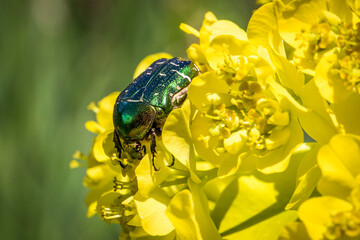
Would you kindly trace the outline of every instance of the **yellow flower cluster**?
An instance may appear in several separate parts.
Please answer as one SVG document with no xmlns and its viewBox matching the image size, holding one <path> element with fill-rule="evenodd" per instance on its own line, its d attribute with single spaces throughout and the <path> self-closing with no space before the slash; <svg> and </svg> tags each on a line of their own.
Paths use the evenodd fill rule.
<svg viewBox="0 0 360 240">
<path fill-rule="evenodd" d="M 87 173 L 83 183 L 90 191 L 86 199 L 89 217 L 97 213 L 105 222 L 119 224 L 122 228 L 118 239 L 328 239 L 360 239 L 360 14 L 360 2 L 352 0 L 276 0 L 258 2 L 264 4 L 254 12 L 245 31 L 229 20 L 219 20 L 211 11 L 205 14 L 202 27 L 198 30 L 184 23 L 179 26 L 181 30 L 198 38 L 198 43 L 191 44 L 187 50 L 188 58 L 197 65 L 201 73 L 192 80 L 188 88 L 187 99 L 181 107 L 171 111 L 156 141 L 155 169 L 151 163 L 152 155 L 148 151 L 140 161 L 117 152 L 114 141 L 113 110 L 118 92 L 114 92 L 97 103 L 91 103 L 88 108 L 96 114 L 96 121 L 88 121 L 85 127 L 96 135 L 88 157 L 77 151 L 70 167 L 80 167 L 82 159 L 87 161 Z M 156 59 L 173 57 L 165 53 L 158 53 L 147 57 L 140 63 L 134 74 L 134 79 Z M 140 143 L 150 150 L 150 142 L 144 138 Z"/>
<path fill-rule="evenodd" d="M 247 170 L 257 169 L 267 173 L 283 171 L 287 166 L 292 149 L 298 144 L 302 142 L 302 134 L 301 127 L 289 108 L 282 103 L 273 86 L 277 86 L 275 72 L 270 63 L 264 59 L 253 44 L 248 40 L 245 32 L 232 22 L 224 20 L 217 20 L 215 16 L 209 12 L 205 16 L 203 25 L 199 32 L 186 24 L 179 26 L 186 32 L 199 37 L 200 44 L 192 44 L 188 50 L 188 57 L 202 68 L 202 75 L 194 79 L 189 88 L 189 99 L 197 108 L 200 112 L 196 116 L 193 123 L 193 131 L 192 135 L 196 149 L 200 157 L 219 167 L 219 176 L 225 176 L 232 174 L 240 169 Z"/>
</svg>

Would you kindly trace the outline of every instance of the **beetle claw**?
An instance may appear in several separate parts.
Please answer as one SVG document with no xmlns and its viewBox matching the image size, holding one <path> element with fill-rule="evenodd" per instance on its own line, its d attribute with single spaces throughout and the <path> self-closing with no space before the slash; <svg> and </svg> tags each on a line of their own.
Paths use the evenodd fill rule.
<svg viewBox="0 0 360 240">
<path fill-rule="evenodd" d="M 123 169 L 127 167 L 128 164 L 124 165 L 124 163 L 120 160 L 118 160 L 118 161 L 120 165 Z"/>
<path fill-rule="evenodd" d="M 172 157 L 172 162 L 168 165 L 167 166 L 167 167 L 171 167 L 174 166 L 175 162 L 175 159 L 173 155 L 171 155 Z"/>
<path fill-rule="evenodd" d="M 161 168 L 157 168 L 155 165 L 155 153 L 153 153 L 152 156 L 152 165 L 155 171 L 159 171 L 160 169 Z"/>
</svg>

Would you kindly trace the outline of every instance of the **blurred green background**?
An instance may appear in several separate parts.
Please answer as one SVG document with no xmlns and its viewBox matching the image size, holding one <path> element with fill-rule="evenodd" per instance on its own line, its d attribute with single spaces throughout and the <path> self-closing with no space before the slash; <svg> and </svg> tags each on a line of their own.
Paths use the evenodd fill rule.
<svg viewBox="0 0 360 240">
<path fill-rule="evenodd" d="M 165 51 L 175 56 L 186 57 L 186 47 L 197 39 L 183 33 L 178 27 L 182 21 L 199 29 L 206 11 L 213 11 L 219 19 L 228 19 L 245 28 L 253 10 L 256 6 L 252 0 L 205 1 L 193 0 L 186 1 L 174 0 L 73 0 L 38 0 L 26 1 L 2 0 L 0 6 L 0 88 L 1 120 L 0 148 L 1 154 L 0 173 L 0 231 L 1 239 L 117 239 L 119 230 L 117 225 L 108 226 L 98 216 L 87 219 L 84 201 L 87 191 L 81 184 L 86 170 L 82 168 L 70 170 L 69 165 L 73 154 L 77 149 L 85 153 L 89 151 L 94 135 L 86 131 L 84 127 L 85 121 L 95 118 L 94 114 L 85 108 L 92 101 L 96 102 L 113 91 L 120 91 L 131 81 L 134 70 L 141 59 L 149 54 Z"/>
</svg>

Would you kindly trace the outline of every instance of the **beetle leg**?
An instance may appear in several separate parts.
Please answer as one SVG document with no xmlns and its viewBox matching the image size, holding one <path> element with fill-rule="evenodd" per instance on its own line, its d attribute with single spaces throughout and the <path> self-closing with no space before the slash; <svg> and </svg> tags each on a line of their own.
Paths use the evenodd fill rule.
<svg viewBox="0 0 360 240">
<path fill-rule="evenodd" d="M 156 168 L 155 163 L 156 144 L 156 130 L 155 128 L 151 128 L 150 132 L 151 136 L 150 143 L 150 148 L 152 156 L 152 165 L 155 171 L 159 171 L 160 169 L 161 168 Z"/>
<path fill-rule="evenodd" d="M 114 131 L 113 141 L 115 145 L 115 147 L 117 150 L 119 154 L 119 158 L 121 158 L 121 152 L 122 148 L 121 143 L 118 136 L 116 131 Z"/>
<path fill-rule="evenodd" d="M 146 155 L 146 146 L 144 145 L 143 144 L 142 149 L 144 156 Z"/>
<path fill-rule="evenodd" d="M 123 151 L 124 151 L 121 144 L 119 137 L 116 131 L 114 131 L 114 135 L 113 140 L 115 144 L 115 148 L 116 148 L 119 154 L 118 156 L 120 160 L 121 159 L 122 150 Z M 128 165 L 127 164 L 125 165 L 119 160 L 120 161 L 118 161 L 121 167 L 124 168 Z"/>
<path fill-rule="evenodd" d="M 119 162 L 120 166 L 124 169 L 127 165 L 128 164 L 124 165 L 121 160 L 117 161 Z"/>
<path fill-rule="evenodd" d="M 173 155 L 170 156 L 172 156 L 172 160 L 171 164 L 167 165 L 167 167 L 171 167 L 174 166 L 175 162 L 175 159 Z"/>
</svg>

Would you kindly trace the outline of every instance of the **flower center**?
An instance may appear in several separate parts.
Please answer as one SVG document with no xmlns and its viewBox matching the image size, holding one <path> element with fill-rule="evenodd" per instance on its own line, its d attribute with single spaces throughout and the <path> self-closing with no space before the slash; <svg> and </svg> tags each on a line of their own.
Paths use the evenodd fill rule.
<svg viewBox="0 0 360 240">
<path fill-rule="evenodd" d="M 360 93 L 360 23 L 356 23 L 355 25 L 344 23 L 334 15 L 329 13 L 319 18 L 319 22 L 311 26 L 309 30 L 303 30 L 297 34 L 295 40 L 301 42 L 294 53 L 294 62 L 298 67 L 305 68 L 315 68 L 316 64 L 320 59 L 322 55 L 325 51 L 333 49 L 337 57 L 337 62 L 332 67 L 330 73 L 340 79 L 343 85 L 350 91 Z"/>
<path fill-rule="evenodd" d="M 360 93 L 360 22 L 353 26 L 349 24 L 342 23 L 339 29 L 339 34 L 336 41 L 337 45 L 336 53 L 338 58 L 338 62 L 333 66 L 332 71 L 333 74 L 337 74 L 343 82 L 344 85 L 347 89 L 356 93 Z"/>
<path fill-rule="evenodd" d="M 352 211 L 339 212 L 331 216 L 331 221 L 332 221 L 327 228 L 326 233 L 325 231 L 324 238 L 327 239 L 339 239 L 346 236 L 349 237 L 353 237 L 360 236 L 360 214 L 359 212 L 355 210 L 350 210 Z"/>
<path fill-rule="evenodd" d="M 254 64 L 250 62 L 244 57 L 239 57 L 235 63 L 230 57 L 223 64 L 219 65 L 217 73 L 219 77 L 225 80 L 228 84 L 230 88 L 229 93 L 231 97 L 229 105 L 223 103 L 211 106 L 205 115 L 207 118 L 211 119 L 213 123 L 209 130 L 210 136 L 219 136 L 219 141 L 215 150 L 216 153 L 221 153 L 225 151 L 235 154 L 246 144 L 251 150 L 255 150 L 257 154 L 261 154 L 268 150 L 272 150 L 284 144 L 287 140 L 289 135 L 285 128 L 289 123 L 289 116 L 288 112 L 282 110 L 278 102 L 272 99 L 257 81 Z M 212 98 L 215 96 L 209 95 L 208 97 Z"/>
<path fill-rule="evenodd" d="M 328 50 L 336 46 L 336 35 L 332 30 L 332 26 L 327 22 L 323 20 L 318 21 L 320 22 L 311 26 L 309 30 L 303 30 L 296 35 L 295 41 L 299 41 L 300 43 L 294 53 L 294 62 L 298 67 L 305 68 L 315 68 L 316 64 L 319 59 L 319 54 L 325 50 Z"/>
</svg>

